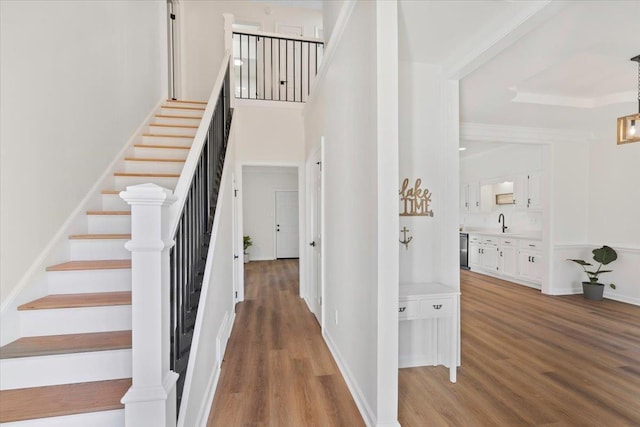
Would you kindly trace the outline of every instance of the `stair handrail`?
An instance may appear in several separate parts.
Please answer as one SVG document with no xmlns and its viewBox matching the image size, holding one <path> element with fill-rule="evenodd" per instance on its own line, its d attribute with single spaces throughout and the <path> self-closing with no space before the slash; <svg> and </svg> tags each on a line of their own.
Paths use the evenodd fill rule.
<svg viewBox="0 0 640 427">
<path fill-rule="evenodd" d="M 200 157 L 215 110 L 217 102 L 223 88 L 225 82 L 225 78 L 230 66 L 231 51 L 227 50 L 224 57 L 200 123 L 197 130 L 189 152 L 184 164 L 183 168 L 173 193 L 177 200 L 171 207 L 169 212 L 170 218 L 170 231 L 171 235 L 175 235 L 181 214 L 184 209 L 187 193 L 193 180 L 199 158 Z"/>
</svg>

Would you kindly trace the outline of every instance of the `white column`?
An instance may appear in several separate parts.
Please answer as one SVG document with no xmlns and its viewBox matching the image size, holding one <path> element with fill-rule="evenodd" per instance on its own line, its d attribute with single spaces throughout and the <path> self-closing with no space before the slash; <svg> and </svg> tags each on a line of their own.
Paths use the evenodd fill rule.
<svg viewBox="0 0 640 427">
<path fill-rule="evenodd" d="M 129 187 L 119 195 L 132 207 L 131 223 L 132 238 L 125 246 L 132 254 L 132 385 L 121 401 L 125 406 L 125 424 L 129 427 L 175 427 L 177 418 L 176 413 L 176 382 L 179 375 L 169 369 L 170 345 L 170 299 L 169 250 L 174 244 L 169 235 L 169 207 L 176 200 L 171 191 L 153 184 L 143 184 Z"/>
</svg>

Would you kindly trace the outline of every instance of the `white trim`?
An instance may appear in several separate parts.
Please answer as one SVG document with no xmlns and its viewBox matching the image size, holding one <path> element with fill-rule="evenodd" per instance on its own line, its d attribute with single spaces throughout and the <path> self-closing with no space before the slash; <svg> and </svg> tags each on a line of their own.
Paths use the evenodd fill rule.
<svg viewBox="0 0 640 427">
<path fill-rule="evenodd" d="M 92 203 L 101 204 L 102 195 L 101 190 L 108 186 L 108 182 L 113 179 L 113 174 L 124 159 L 126 153 L 142 135 L 155 114 L 159 111 L 165 100 L 163 96 L 151 110 L 111 162 L 71 213 L 32 263 L 30 268 L 23 275 L 16 286 L 2 303 L 0 310 L 0 335 L 1 339 L 0 345 L 4 345 L 20 336 L 19 319 L 16 307 L 30 299 L 46 296 L 47 286 L 45 269 L 50 265 L 67 260 L 68 235 L 77 232 L 86 232 L 86 225 L 81 221 L 85 216 Z M 33 288 L 33 292 L 23 295 L 24 291 Z M 12 321 L 11 317 L 16 317 Z"/>
<path fill-rule="evenodd" d="M 554 95 L 541 93 L 525 92 L 519 92 L 516 87 L 510 88 L 515 91 L 516 95 L 510 102 L 533 104 L 568 107 L 587 109 L 591 109 L 611 105 L 628 103 L 634 101 L 636 97 L 635 92 L 631 91 L 623 92 L 619 92 L 599 97 L 585 97 L 562 95 Z"/>
<path fill-rule="evenodd" d="M 263 31 L 244 29 L 233 29 L 233 32 L 235 32 L 252 35 L 285 39 L 324 43 L 324 40 L 318 38 L 305 36 L 299 36 L 290 34 L 278 33 L 274 33 Z M 304 29 L 302 26 L 291 24 L 277 23 L 276 27 L 280 26 L 297 27 Z"/>
<path fill-rule="evenodd" d="M 315 88 L 319 86 L 324 80 L 326 75 L 335 55 L 336 47 L 339 43 L 348 25 L 352 13 L 356 4 L 356 0 L 345 0 L 334 26 L 329 42 L 325 46 L 321 64 L 319 69 L 313 82 L 310 89 L 306 104 L 313 103 L 316 91 Z"/>
<path fill-rule="evenodd" d="M 275 101 L 255 99 L 238 98 L 231 94 L 235 100 L 235 108 L 242 107 L 248 107 L 252 108 L 261 107 L 275 108 L 288 109 L 293 109 L 304 110 L 305 102 L 293 102 Z"/>
<path fill-rule="evenodd" d="M 554 249 L 588 249 L 597 248 L 602 246 L 602 244 L 588 243 L 557 243 L 553 245 Z M 619 245 L 613 244 L 609 244 L 606 246 L 610 246 L 618 252 L 640 254 L 640 246 Z"/>
<path fill-rule="evenodd" d="M 368 427 L 372 427 L 376 425 L 374 414 L 354 379 L 353 375 L 345 363 L 343 358 L 337 349 L 337 348 L 328 334 L 323 329 L 322 335 L 339 369 L 365 423 Z"/>
<path fill-rule="evenodd" d="M 576 143 L 589 143 L 594 137 L 593 133 L 558 129 L 497 125 L 465 122 L 460 124 L 460 140 L 470 141 L 499 142 L 517 144 L 548 144 L 557 142 Z"/>
</svg>

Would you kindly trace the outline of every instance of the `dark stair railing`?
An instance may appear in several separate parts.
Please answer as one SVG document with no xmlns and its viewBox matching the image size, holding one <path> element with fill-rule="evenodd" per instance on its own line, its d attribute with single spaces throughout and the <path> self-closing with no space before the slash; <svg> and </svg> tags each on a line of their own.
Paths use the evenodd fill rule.
<svg viewBox="0 0 640 427">
<path fill-rule="evenodd" d="M 202 286 L 205 266 L 222 174 L 233 110 L 230 107 L 230 86 L 229 65 L 227 64 L 225 76 L 217 100 L 213 114 L 210 119 L 205 139 L 185 200 L 178 222 L 174 238 L 175 244 L 170 251 L 171 345 L 170 366 L 173 371 L 179 374 L 176 389 L 178 409 L 181 401 Z"/>
<path fill-rule="evenodd" d="M 324 45 L 321 41 L 298 38 L 283 37 L 264 34 L 233 31 L 233 55 L 235 86 L 235 98 L 295 102 L 305 102 L 308 97 L 324 53 Z"/>
</svg>

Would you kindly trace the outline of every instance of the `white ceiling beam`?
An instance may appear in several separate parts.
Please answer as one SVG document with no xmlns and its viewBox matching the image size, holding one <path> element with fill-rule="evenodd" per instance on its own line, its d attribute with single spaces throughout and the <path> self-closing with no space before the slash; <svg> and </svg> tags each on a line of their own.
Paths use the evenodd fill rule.
<svg viewBox="0 0 640 427">
<path fill-rule="evenodd" d="M 471 73 L 485 63 L 489 61 L 505 49 L 517 41 L 523 36 L 566 7 L 568 2 L 549 0 L 527 2 L 528 7 L 502 26 L 487 33 L 485 37 L 476 37 L 470 42 L 454 50 L 443 63 L 444 74 L 450 79 L 460 80 Z"/>
</svg>

